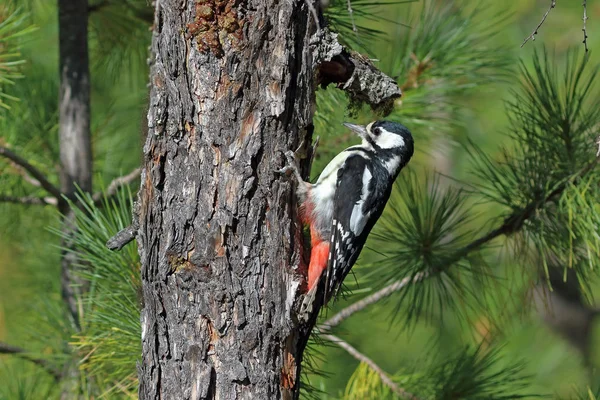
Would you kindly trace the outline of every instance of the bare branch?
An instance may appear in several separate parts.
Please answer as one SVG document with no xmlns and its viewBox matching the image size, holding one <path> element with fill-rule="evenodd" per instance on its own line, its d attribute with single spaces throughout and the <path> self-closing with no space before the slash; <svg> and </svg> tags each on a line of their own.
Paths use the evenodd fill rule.
<svg viewBox="0 0 600 400">
<path fill-rule="evenodd" d="M 324 27 L 310 40 L 315 48 L 314 67 L 318 72 L 318 83 L 323 86 L 333 83 L 339 88 L 347 92 L 351 99 L 356 102 L 365 102 L 378 111 L 387 114 L 392 110 L 394 100 L 401 97 L 402 93 L 395 80 L 386 75 L 375 67 L 368 58 L 364 57 L 358 53 L 346 50 L 338 41 L 338 35 Z"/>
<path fill-rule="evenodd" d="M 319 14 L 316 9 L 312 2 L 314 0 L 305 0 L 305 3 L 313 17 L 318 32 L 320 31 L 321 27 L 320 25 Z"/>
<path fill-rule="evenodd" d="M 108 186 L 104 194 L 106 197 L 110 197 L 114 195 L 118 190 L 118 189 L 131 183 L 139 177 L 141 172 L 141 168 L 137 168 L 128 174 L 114 179 Z M 94 203 L 100 203 L 103 197 L 103 192 L 97 192 L 92 196 Z"/>
<path fill-rule="evenodd" d="M 397 395 L 403 398 L 415 400 L 419 398 L 400 387 L 394 382 L 390 378 L 376 363 L 365 355 L 361 353 L 355 348 L 353 346 L 334 335 L 328 334 L 324 334 L 322 337 L 336 344 L 347 352 L 356 359 L 368 365 L 372 370 L 378 374 L 382 382 L 392 390 Z"/>
<path fill-rule="evenodd" d="M 14 169 L 15 169 L 17 174 L 21 176 L 24 181 L 35 187 L 41 187 L 41 185 L 39 181 L 31 177 L 27 171 L 21 166 L 9 160 L 9 162 Z"/>
<path fill-rule="evenodd" d="M 548 15 L 553 8 L 555 8 L 556 4 L 556 0 L 551 0 L 551 3 L 549 8 L 545 13 L 541 21 L 540 22 L 531 34 L 527 37 L 525 39 L 521 46 L 521 48 L 530 40 L 534 41 L 535 39 L 535 35 L 537 35 L 539 30 L 545 21 Z"/>
<path fill-rule="evenodd" d="M 137 224 L 133 224 L 123 229 L 116 234 L 107 241 L 106 246 L 109 249 L 113 251 L 118 251 L 122 249 L 126 245 L 135 239 L 136 235 L 137 237 L 138 228 Z"/>
<path fill-rule="evenodd" d="M 39 197 L 31 196 L 21 197 L 5 195 L 0 195 L 0 202 L 20 204 L 27 205 L 51 205 L 56 206 L 58 203 L 56 198 L 52 197 Z"/>
<path fill-rule="evenodd" d="M 411 279 L 411 277 L 406 277 L 389 285 L 382 289 L 358 301 L 343 309 L 317 327 L 321 331 L 328 331 L 342 322 L 354 314 L 390 295 L 401 290 L 410 283 L 416 283 L 424 278 L 424 274 L 419 274 Z"/>
<path fill-rule="evenodd" d="M 10 345 L 0 341 L 0 354 L 11 354 L 22 359 L 27 360 L 39 366 L 51 375 L 57 381 L 61 380 L 62 375 L 59 371 L 46 360 L 44 359 L 34 357 L 28 354 L 29 352 L 22 348 L 15 346 Z"/>
<path fill-rule="evenodd" d="M 36 179 L 45 190 L 54 197 L 56 198 L 59 203 L 64 201 L 62 197 L 61 191 L 48 180 L 44 174 L 24 159 L 8 149 L 7 147 L 0 146 L 0 155 L 12 161 L 23 168 Z"/>
<path fill-rule="evenodd" d="M 584 40 L 583 38 L 583 45 L 584 43 L 586 53 L 589 51 L 587 43 L 588 36 L 587 34 L 586 23 L 588 18 L 587 13 L 587 0 L 583 0 L 583 28 L 582 28 Z"/>
</svg>

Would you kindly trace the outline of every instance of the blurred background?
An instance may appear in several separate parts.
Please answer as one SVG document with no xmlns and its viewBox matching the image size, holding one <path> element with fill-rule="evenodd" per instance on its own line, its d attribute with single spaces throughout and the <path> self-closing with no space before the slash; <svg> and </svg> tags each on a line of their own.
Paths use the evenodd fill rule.
<svg viewBox="0 0 600 400">
<path fill-rule="evenodd" d="M 433 1 L 398 2 L 354 0 L 352 16 L 348 14 L 346 1 L 332 1 L 325 10 L 333 29 L 337 30 L 347 45 L 373 59 L 375 65 L 397 80 L 405 93 L 389 117 L 402 122 L 414 133 L 416 153 L 392 198 L 396 205 L 381 218 L 392 222 L 376 229 L 352 275 L 347 278 L 348 294 L 323 313 L 322 320 L 389 283 L 391 274 L 410 276 L 390 261 L 390 253 L 411 258 L 398 249 L 404 242 L 391 240 L 386 229 L 403 230 L 407 225 L 393 224 L 419 187 L 428 194 L 462 189 L 458 202 L 465 211 L 445 222 L 459 226 L 464 236 L 448 238 L 452 245 L 465 245 L 501 224 L 508 210 L 484 195 L 485 175 L 477 174 L 477 150 L 501 164 L 507 151 L 520 144 L 514 134 L 509 110 L 521 101 L 514 96 L 529 85 L 520 65 L 533 71 L 536 57 L 557 68 L 557 79 L 562 83 L 567 60 L 584 57 L 581 1 L 558 1 L 533 40 L 520 47 L 548 9 L 551 1 Z M 442 376 L 477 375 L 475 368 L 487 369 L 486 363 L 494 364 L 484 377 L 492 392 L 443 398 L 531 398 L 538 394 L 551 398 L 595 398 L 593 392 L 600 385 L 598 343 L 600 336 L 594 297 L 599 287 L 593 273 L 578 274 L 550 257 L 515 256 L 517 244 L 501 237 L 471 259 L 465 269 L 464 296 L 409 292 L 404 296 L 393 296 L 356 314 L 335 328 L 335 334 L 367 355 L 400 384 L 418 389 L 417 381 Z M 130 244 L 120 257 L 99 248 L 127 219 L 136 183 L 101 207 L 83 199 L 92 211 L 77 215 L 86 227 L 78 248 L 93 265 L 83 275 L 97 290 L 85 305 L 90 308 L 81 331 L 75 331 L 64 311 L 60 291 L 60 219 L 55 206 L 0 203 L 0 341 L 27 349 L 31 357 L 59 366 L 76 353 L 83 376 L 94 377 L 94 384 L 86 383 L 88 398 L 135 398 L 135 355 L 139 353 L 136 247 Z M 143 1 L 98 1 L 89 19 L 94 187 L 99 194 L 113 179 L 138 168 L 144 136 L 152 7 Z M 0 120 L 0 145 L 9 146 L 57 182 L 58 138 L 58 24 L 56 2 L 41 0 L 0 2 L 0 47 L 6 42 L 20 51 L 19 79 L 1 83 L 3 111 Z M 377 379 L 348 352 L 317 337 L 309 350 L 306 380 L 315 390 L 305 394 L 324 399 L 349 398 L 386 398 L 390 393 L 377 392 Z M 330 87 L 318 90 L 314 132 L 321 137 L 312 173 L 315 178 L 336 152 L 358 141 L 340 125 L 344 121 L 366 123 L 376 118 L 371 110 L 350 103 L 342 92 Z M 0 400 L 56 398 L 60 392 L 51 375 L 40 371 L 40 366 L 20 357 L 0 354 Z M 587 1 L 588 73 L 600 62 L 600 1 Z M 27 196 L 33 190 L 16 166 L 0 159 L 0 195 Z M 9 40 L 2 24 L 16 11 L 19 24 L 8 28 L 25 33 Z M 100 266 L 100 259 L 126 266 L 99 284 L 116 266 Z M 460 356 L 469 353 L 483 365 L 471 365 Z M 588 251 L 587 257 L 596 260 L 599 253 Z M 478 279 L 476 270 L 490 279 Z M 510 394 L 500 397 L 502 387 Z"/>
</svg>

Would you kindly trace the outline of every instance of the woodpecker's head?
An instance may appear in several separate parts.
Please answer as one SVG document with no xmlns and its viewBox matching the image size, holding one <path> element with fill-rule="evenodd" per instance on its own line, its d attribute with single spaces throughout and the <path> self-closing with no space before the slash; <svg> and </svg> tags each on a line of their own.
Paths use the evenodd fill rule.
<svg viewBox="0 0 600 400">
<path fill-rule="evenodd" d="M 381 159 L 392 161 L 398 158 L 397 168 L 387 168 L 393 176 L 409 161 L 413 154 L 414 150 L 414 144 L 412 134 L 404 125 L 394 122 L 381 120 L 370 123 L 366 126 L 362 126 L 348 123 L 343 124 L 362 138 L 362 146 L 375 152 Z M 389 167 L 397 165 L 395 163 L 391 163 Z"/>
</svg>

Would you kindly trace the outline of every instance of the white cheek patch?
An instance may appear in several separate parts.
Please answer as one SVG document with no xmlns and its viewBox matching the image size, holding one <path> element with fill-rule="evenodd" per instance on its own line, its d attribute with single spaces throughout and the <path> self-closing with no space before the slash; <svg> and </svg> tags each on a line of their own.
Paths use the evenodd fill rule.
<svg viewBox="0 0 600 400">
<path fill-rule="evenodd" d="M 381 127 L 382 133 L 375 139 L 376 143 L 380 148 L 385 149 L 400 148 L 405 146 L 405 142 L 402 136 L 388 131 L 382 128 Z"/>
</svg>

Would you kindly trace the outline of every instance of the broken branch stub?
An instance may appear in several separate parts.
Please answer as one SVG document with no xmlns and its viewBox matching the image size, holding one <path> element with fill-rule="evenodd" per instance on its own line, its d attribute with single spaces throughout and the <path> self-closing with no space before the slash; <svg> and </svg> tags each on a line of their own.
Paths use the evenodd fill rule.
<svg viewBox="0 0 600 400">
<path fill-rule="evenodd" d="M 334 82 L 342 90 L 346 91 L 352 102 L 368 103 L 374 110 L 387 115 L 392 109 L 394 100 L 401 97 L 402 93 L 395 80 L 391 78 L 376 68 L 369 59 L 356 52 L 346 50 L 339 42 L 337 34 L 328 30 L 326 27 L 316 33 L 312 42 L 315 47 L 314 56 L 314 67 L 317 72 L 317 81 L 323 88 Z"/>
</svg>

